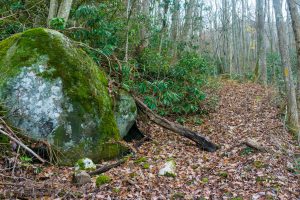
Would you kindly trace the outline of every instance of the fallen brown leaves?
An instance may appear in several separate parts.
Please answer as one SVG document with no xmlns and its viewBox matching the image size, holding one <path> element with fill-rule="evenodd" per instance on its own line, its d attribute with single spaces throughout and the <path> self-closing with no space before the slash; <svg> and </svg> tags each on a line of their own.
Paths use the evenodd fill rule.
<svg viewBox="0 0 300 200">
<path fill-rule="evenodd" d="M 112 182 L 97 188 L 94 182 L 78 188 L 71 183 L 72 173 L 72 168 L 61 168 L 53 167 L 45 168 L 37 175 L 22 170 L 13 178 L 7 176 L 11 173 L 3 168 L 1 177 L 0 192 L 12 191 L 29 184 L 31 189 L 43 186 L 47 189 L 51 189 L 52 193 L 44 195 L 50 197 L 60 196 L 65 198 L 104 199 L 202 199 L 300 199 L 299 176 L 289 171 L 288 167 L 293 161 L 293 155 L 300 151 L 292 137 L 285 129 L 283 123 L 279 117 L 278 108 L 272 103 L 274 96 L 272 89 L 266 89 L 258 85 L 251 83 L 238 84 L 232 81 L 226 81 L 220 91 L 220 104 L 215 113 L 210 114 L 201 126 L 187 125 L 196 131 L 201 132 L 214 142 L 221 145 L 221 149 L 214 153 L 210 153 L 200 150 L 191 142 L 154 125 L 148 128 L 153 140 L 142 145 L 138 150 L 136 159 L 131 159 L 124 164 L 105 173 L 112 178 Z M 159 169 L 169 157 L 176 161 L 177 178 L 157 176 Z M 252 149 L 242 143 L 248 138 L 254 139 L 271 151 L 263 152 Z M 135 162 L 142 157 L 143 162 Z M 24 175 L 26 179 L 15 177 Z"/>
</svg>

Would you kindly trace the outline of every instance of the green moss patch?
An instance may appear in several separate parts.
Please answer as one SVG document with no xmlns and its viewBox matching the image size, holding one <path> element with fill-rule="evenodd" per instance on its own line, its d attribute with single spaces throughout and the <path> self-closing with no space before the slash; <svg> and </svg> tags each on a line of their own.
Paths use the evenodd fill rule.
<svg viewBox="0 0 300 200">
<path fill-rule="evenodd" d="M 218 173 L 219 176 L 225 179 L 228 178 L 228 173 L 224 171 L 222 171 Z"/>
<path fill-rule="evenodd" d="M 143 166 L 144 169 L 149 169 L 150 168 L 150 164 L 148 163 L 144 163 Z"/>
<path fill-rule="evenodd" d="M 140 164 L 144 162 L 147 162 L 147 158 L 145 157 L 141 157 L 134 161 L 136 164 Z"/>
<path fill-rule="evenodd" d="M 169 177 L 175 178 L 176 176 L 176 174 L 168 172 L 167 171 L 164 175 L 164 176 Z"/>
<path fill-rule="evenodd" d="M 110 183 L 111 182 L 111 178 L 109 176 L 105 175 L 99 175 L 96 179 L 96 186 L 98 187 L 104 184 Z"/>
</svg>

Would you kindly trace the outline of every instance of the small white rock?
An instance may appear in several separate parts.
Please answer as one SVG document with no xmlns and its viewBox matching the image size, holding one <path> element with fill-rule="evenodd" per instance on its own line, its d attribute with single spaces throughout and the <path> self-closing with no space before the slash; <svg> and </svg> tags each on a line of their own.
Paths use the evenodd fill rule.
<svg viewBox="0 0 300 200">
<path fill-rule="evenodd" d="M 174 160 L 169 160 L 171 161 L 168 161 L 164 164 L 163 169 L 162 167 L 159 171 L 159 175 L 164 176 L 176 176 L 175 169 L 176 171 L 176 165 Z"/>
<path fill-rule="evenodd" d="M 76 171 L 85 170 L 87 171 L 94 170 L 96 169 L 96 166 L 91 159 L 87 158 L 83 158 L 83 159 L 78 160 L 75 165 L 75 173 Z"/>
</svg>

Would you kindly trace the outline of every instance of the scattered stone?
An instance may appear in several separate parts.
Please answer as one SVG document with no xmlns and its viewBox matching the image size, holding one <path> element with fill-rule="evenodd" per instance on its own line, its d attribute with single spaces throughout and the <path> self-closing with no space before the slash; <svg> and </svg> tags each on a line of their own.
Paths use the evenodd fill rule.
<svg viewBox="0 0 300 200">
<path fill-rule="evenodd" d="M 78 185 L 83 185 L 87 183 L 91 182 L 91 177 L 86 171 L 82 171 L 78 173 L 75 173 L 74 176 L 74 182 Z"/>
<path fill-rule="evenodd" d="M 164 164 L 163 169 L 162 167 L 159 171 L 159 175 L 163 176 L 172 177 L 176 177 L 176 172 L 175 174 L 176 166 L 175 162 L 174 160 L 170 160 L 168 161 Z"/>
</svg>

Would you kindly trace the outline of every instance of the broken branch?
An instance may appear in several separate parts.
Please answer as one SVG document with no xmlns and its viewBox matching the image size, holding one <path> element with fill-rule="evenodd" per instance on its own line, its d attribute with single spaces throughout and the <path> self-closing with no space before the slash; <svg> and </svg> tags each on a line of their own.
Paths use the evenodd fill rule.
<svg viewBox="0 0 300 200">
<path fill-rule="evenodd" d="M 32 150 L 28 147 L 22 142 L 9 134 L 2 130 L 0 126 L 0 133 L 8 137 L 15 142 L 20 146 L 24 148 L 24 149 L 30 153 L 40 161 L 43 163 L 47 162 L 43 159 Z"/>
<path fill-rule="evenodd" d="M 163 127 L 176 133 L 193 141 L 197 144 L 198 147 L 204 150 L 209 152 L 213 152 L 217 150 L 218 146 L 208 140 L 203 136 L 180 125 L 170 121 L 156 114 L 149 108 L 138 98 L 135 96 L 133 96 L 135 100 L 137 105 L 141 110 L 143 113 L 147 115 L 150 120 L 158 125 Z"/>
<path fill-rule="evenodd" d="M 115 163 L 101 167 L 95 170 L 88 173 L 88 174 L 92 176 L 93 175 L 95 175 L 103 173 L 110 170 L 111 169 L 119 166 L 124 163 L 126 163 L 124 162 L 128 159 L 120 159 L 122 160 L 118 161 Z"/>
</svg>

